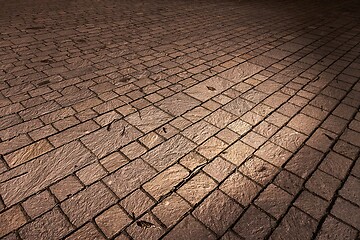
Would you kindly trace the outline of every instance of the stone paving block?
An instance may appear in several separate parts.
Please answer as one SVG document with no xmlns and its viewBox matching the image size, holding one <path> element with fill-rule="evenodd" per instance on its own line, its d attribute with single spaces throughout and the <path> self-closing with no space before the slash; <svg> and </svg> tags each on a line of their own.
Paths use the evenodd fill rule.
<svg viewBox="0 0 360 240">
<path fill-rule="evenodd" d="M 224 151 L 222 152 L 221 156 L 230 162 L 238 166 L 242 163 L 248 158 L 252 155 L 255 150 L 251 147 L 240 141 L 238 141 L 236 142 Z"/>
<path fill-rule="evenodd" d="M 144 190 L 150 194 L 154 199 L 158 200 L 163 196 L 169 192 L 178 184 L 189 175 L 189 173 L 185 168 L 178 164 L 176 164 L 168 168 L 152 179 L 143 185 Z"/>
<path fill-rule="evenodd" d="M 69 176 L 56 183 L 50 187 L 51 192 L 54 194 L 59 201 L 62 201 L 67 198 L 72 196 L 73 195 L 77 192 L 81 190 L 83 186 L 82 185 L 78 179 L 72 175 Z"/>
<path fill-rule="evenodd" d="M 216 190 L 208 197 L 193 211 L 193 215 L 217 234 L 220 235 L 224 234 L 227 229 L 232 225 L 239 216 L 243 209 L 233 200 L 220 191 Z"/>
<path fill-rule="evenodd" d="M 112 125 L 108 131 L 107 128 L 102 128 L 85 136 L 81 138 L 81 140 L 87 148 L 88 148 L 99 158 L 103 157 L 110 153 L 114 152 L 123 146 L 127 144 L 141 136 L 141 132 L 136 129 L 122 120 L 118 120 L 120 121 L 115 121 Z"/>
<path fill-rule="evenodd" d="M 210 239 L 208 240 L 216 239 L 216 236 L 206 229 L 207 228 L 203 225 L 193 217 L 189 215 L 183 219 L 171 232 L 164 237 L 164 239 L 169 239 L 167 240 L 174 239 L 184 240 L 189 239 Z"/>
<path fill-rule="evenodd" d="M 55 206 L 55 201 L 48 191 L 44 191 L 42 192 L 37 194 L 31 197 L 24 202 L 22 204 L 27 214 L 33 219 Z M 41 202 L 41 205 L 38 205 L 39 202 Z"/>
<path fill-rule="evenodd" d="M 265 211 L 270 214 L 278 220 L 280 216 L 285 213 L 287 206 L 289 205 L 293 198 L 291 195 L 275 185 L 271 184 L 267 186 L 257 199 L 254 202 L 255 204 Z"/>
<path fill-rule="evenodd" d="M 170 114 L 174 116 L 179 116 L 198 105 L 201 105 L 199 101 L 183 93 L 178 93 L 161 101 L 156 104 L 159 108 Z"/>
<path fill-rule="evenodd" d="M 330 203 L 311 193 L 307 191 L 303 191 L 299 196 L 294 203 L 294 206 L 298 207 L 298 208 L 307 213 L 314 218 L 318 220 L 323 216 L 327 208 Z"/>
<path fill-rule="evenodd" d="M 54 208 L 54 209 L 38 218 L 34 221 L 26 225 L 20 229 L 19 233 L 22 239 L 32 239 L 36 238 L 40 236 L 49 239 L 57 239 L 67 234 L 74 229 L 70 223 L 58 208 Z"/>
<path fill-rule="evenodd" d="M 356 0 L 328 1 L 325 5 L 315 1 L 288 1 L 285 5 L 275 1 L 197 1 L 191 4 L 179 1 L 121 2 L 81 1 L 65 7 L 63 1 L 2 1 L 0 47 L 0 123 L 0 213 L 6 217 L 12 210 L 17 221 L 0 229 L 3 239 L 107 239 L 315 239 L 334 238 L 355 239 L 359 235 L 356 215 L 359 205 L 357 180 L 359 176 L 360 92 L 358 55 L 360 36 L 356 21 L 360 5 Z M 232 206 L 218 211 L 216 206 L 222 201 Z M 214 221 L 234 207 L 242 206 L 225 215 L 224 221 Z M 152 222 L 147 227 L 142 221 Z M 120 220 L 108 221 L 112 217 Z"/>
<path fill-rule="evenodd" d="M 82 191 L 73 196 L 61 203 L 61 208 L 68 217 L 72 224 L 76 226 L 81 226 L 82 224 L 96 216 L 99 213 L 116 202 L 116 198 L 114 196 L 104 184 L 99 182 Z"/>
<path fill-rule="evenodd" d="M 242 174 L 236 172 L 231 175 L 220 185 L 219 189 L 221 190 L 228 195 L 233 198 L 243 206 L 246 206 L 250 204 L 250 203 L 260 191 L 261 187 L 252 181 L 243 176 Z"/>
<path fill-rule="evenodd" d="M 359 207 L 341 198 L 337 198 L 334 205 L 331 210 L 331 214 L 340 219 L 351 226 L 352 226 L 357 229 L 359 229 L 360 227 L 360 220 Z"/>
<path fill-rule="evenodd" d="M 114 205 L 114 206 L 108 209 L 100 215 L 95 219 L 96 224 L 97 224 L 107 237 L 112 237 L 117 233 L 121 231 L 127 224 L 131 222 L 131 220 L 127 214 L 117 205 Z"/>
<path fill-rule="evenodd" d="M 105 239 L 95 226 L 91 223 L 88 223 L 79 229 L 75 232 L 70 235 L 70 236 L 65 239 L 69 240 L 76 240 L 89 239 L 100 240 Z"/>
<path fill-rule="evenodd" d="M 337 179 L 319 170 L 317 170 L 306 183 L 306 188 L 329 201 L 333 196 L 334 195 L 336 190 L 339 186 L 341 182 Z"/>
<path fill-rule="evenodd" d="M 5 211 L 0 214 L 0 221 L 1 225 L 0 232 L 0 236 L 2 237 L 7 234 L 17 229 L 26 223 L 27 221 L 26 217 L 19 206 L 17 205 Z"/>
<path fill-rule="evenodd" d="M 199 83 L 188 89 L 184 91 L 186 93 L 192 97 L 193 97 L 203 102 L 210 99 L 216 95 L 226 90 L 232 86 L 234 84 L 231 82 L 216 76 L 208 79 Z"/>
<path fill-rule="evenodd" d="M 313 235 L 316 229 L 316 225 L 317 225 L 316 221 L 311 218 L 307 215 L 299 210 L 293 207 L 287 213 L 283 219 L 280 224 L 271 235 L 269 239 L 282 239 L 280 238 L 287 239 L 294 238 L 294 236 L 304 239 L 310 239 Z"/>
<path fill-rule="evenodd" d="M 144 183 L 151 179 L 157 172 L 147 164 L 141 159 L 136 159 L 118 170 L 104 179 L 105 184 L 109 186 L 115 193 L 120 198 L 126 197 L 125 196 L 138 188 Z M 128 184 L 119 184 L 126 182 Z M 140 170 L 141 174 L 137 174 Z"/>
<path fill-rule="evenodd" d="M 131 239 L 140 240 L 145 238 L 146 239 L 153 240 L 158 239 L 164 234 L 164 230 L 156 220 L 154 216 L 148 213 L 143 216 L 143 217 L 138 220 L 140 221 L 144 221 L 148 223 L 152 224 L 151 227 L 143 227 L 139 226 L 139 222 L 136 222 L 130 225 L 126 230 L 128 234 L 133 238 Z"/>
<path fill-rule="evenodd" d="M 70 174 L 76 170 L 94 161 L 93 155 L 78 142 L 73 142 L 50 152 L 38 158 L 19 167 L 0 175 L 2 183 L 1 185 L 0 192 L 5 203 L 5 204 L 10 205 L 16 203 L 26 197 L 31 195 Z M 12 187 L 16 185 L 16 190 Z"/>
<path fill-rule="evenodd" d="M 236 232 L 241 236 L 246 239 L 262 239 L 270 232 L 272 228 L 275 224 L 275 221 L 263 212 L 257 208 L 252 205 L 251 205 L 240 219 L 235 225 L 233 229 Z"/>
<path fill-rule="evenodd" d="M 347 225 L 341 222 L 330 216 L 326 218 L 326 219 L 322 226 L 320 231 L 316 239 L 322 240 L 326 239 L 328 240 L 343 239 L 347 239 L 351 240 L 352 239 L 356 239 L 356 230 L 353 229 Z"/>
<path fill-rule="evenodd" d="M 145 133 L 147 133 L 157 128 L 172 119 L 172 117 L 164 112 L 153 106 L 150 106 L 146 108 L 127 116 L 125 120 L 140 130 Z"/>
<path fill-rule="evenodd" d="M 159 219 L 162 222 L 168 227 L 172 226 L 173 225 L 192 208 L 191 207 L 183 198 L 181 198 L 178 194 L 174 193 L 168 197 L 166 198 L 155 207 L 151 210 Z"/>
<path fill-rule="evenodd" d="M 168 140 L 149 151 L 141 157 L 148 163 L 157 170 L 160 171 L 173 164 L 179 159 L 191 151 L 195 148 L 195 144 L 191 142 L 187 139 L 180 135 L 176 135 Z"/>
<path fill-rule="evenodd" d="M 276 175 L 279 170 L 275 167 L 267 162 L 257 157 L 253 157 L 249 159 L 246 162 L 238 168 L 239 172 L 247 176 L 253 180 L 261 185 L 265 185 L 272 180 L 272 178 Z"/>
<path fill-rule="evenodd" d="M 33 159 L 50 151 L 54 148 L 53 147 L 48 141 L 44 140 L 39 141 L 32 144 L 22 148 L 14 152 L 4 156 L 5 159 L 7 163 L 10 167 L 14 167 L 21 164 L 25 163 Z"/>
<path fill-rule="evenodd" d="M 210 192 L 216 187 L 216 182 L 206 175 L 202 173 L 199 173 L 192 178 L 186 183 L 178 190 L 177 189 L 177 193 L 193 205 L 194 205 L 200 201 Z"/>
</svg>

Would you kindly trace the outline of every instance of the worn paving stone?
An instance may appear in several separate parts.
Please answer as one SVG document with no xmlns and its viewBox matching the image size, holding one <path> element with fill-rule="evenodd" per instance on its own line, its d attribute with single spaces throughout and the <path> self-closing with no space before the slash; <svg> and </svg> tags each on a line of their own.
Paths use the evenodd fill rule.
<svg viewBox="0 0 360 240">
<path fill-rule="evenodd" d="M 212 77 L 204 81 L 203 81 L 196 85 L 184 91 L 186 93 L 192 97 L 193 97 L 203 102 L 215 96 L 231 87 L 234 84 L 231 82 L 226 80 L 216 76 L 217 77 Z"/>
<path fill-rule="evenodd" d="M 229 176 L 220 186 L 220 190 L 227 194 L 231 197 L 233 198 L 243 206 L 247 206 L 255 197 L 261 189 L 261 187 L 252 181 L 248 179 L 239 173 L 236 172 Z"/>
<path fill-rule="evenodd" d="M 360 115 L 359 52 L 360 30 L 357 23 L 360 4 L 357 0 L 311 1 L 288 1 L 284 4 L 277 1 L 196 1 L 191 3 L 180 1 L 78 1 L 68 4 L 63 1 L 35 0 L 21 1 L 1 1 L 0 40 L 0 189 L 0 238 L 11 239 L 246 239 L 355 239 L 359 237 L 358 210 L 359 206 L 358 181 L 360 174 L 359 153 Z M 150 228 L 138 221 L 150 221 Z"/>
<path fill-rule="evenodd" d="M 141 157 L 148 163 L 157 170 L 160 171 L 171 165 L 195 148 L 196 145 L 187 139 L 180 135 L 176 135 L 160 145 L 149 151 Z"/>
<path fill-rule="evenodd" d="M 21 228 L 19 232 L 22 239 L 34 239 L 40 236 L 47 239 L 57 239 L 60 237 L 62 237 L 68 233 L 73 230 L 73 227 L 58 208 L 54 208 L 53 210 L 43 215 L 35 220 L 35 221 L 28 224 Z"/>
<path fill-rule="evenodd" d="M 115 205 L 107 210 L 95 219 L 96 223 L 105 234 L 109 238 L 114 236 L 114 235 L 122 230 L 127 224 L 131 222 L 131 220 L 127 214 L 117 205 Z"/>
<path fill-rule="evenodd" d="M 122 198 L 131 192 L 135 190 L 150 179 L 156 174 L 156 171 L 147 164 L 141 159 L 137 159 L 124 166 L 112 174 L 108 176 L 103 181 L 116 193 L 119 198 Z M 126 182 L 128 184 L 122 184 Z M 141 174 L 137 173 L 141 172 Z"/>
<path fill-rule="evenodd" d="M 241 63 L 241 64 L 235 67 L 220 74 L 220 76 L 230 81 L 237 83 L 242 81 L 259 72 L 264 69 L 263 68 L 263 67 L 251 63 L 245 62 L 246 63 Z"/>
<path fill-rule="evenodd" d="M 87 148 L 88 148 L 99 158 L 103 157 L 110 153 L 114 152 L 123 146 L 141 136 L 141 132 L 133 127 L 122 120 L 114 122 L 109 130 L 106 128 L 102 128 L 92 133 L 81 138 L 81 140 Z"/>
<path fill-rule="evenodd" d="M 94 184 L 61 203 L 61 208 L 69 218 L 70 221 L 76 226 L 80 226 L 111 205 L 116 202 L 116 198 L 114 196 L 104 184 L 99 182 Z"/>
<path fill-rule="evenodd" d="M 6 205 L 11 205 L 16 203 L 38 191 L 43 189 L 51 184 L 72 173 L 78 169 L 94 161 L 94 156 L 84 147 L 78 142 L 73 142 L 40 157 L 33 161 L 27 163 L 0 175 L 1 184 L 0 193 Z M 13 186 L 17 186 L 16 190 Z"/>
<path fill-rule="evenodd" d="M 216 233 L 221 236 L 235 221 L 239 216 L 243 209 L 233 200 L 220 191 L 216 190 L 208 197 L 205 200 L 192 214 L 197 218 Z"/>
<path fill-rule="evenodd" d="M 183 93 L 178 93 L 168 98 L 166 98 L 155 105 L 157 106 L 161 109 L 168 113 L 172 114 L 174 116 L 179 116 L 189 110 L 195 107 L 201 103 L 197 100 Z"/>
<path fill-rule="evenodd" d="M 144 190 L 150 194 L 151 196 L 157 200 L 161 197 L 169 192 L 179 183 L 186 177 L 190 174 L 189 173 L 185 168 L 178 164 L 176 164 L 168 168 L 152 179 L 143 185 Z"/>
<path fill-rule="evenodd" d="M 17 205 L 5 211 L 0 214 L 0 221 L 1 225 L 0 232 L 0 237 L 2 237 L 7 234 L 17 229 L 21 226 L 25 224 L 27 221 L 26 217 L 19 206 Z"/>
<path fill-rule="evenodd" d="M 252 205 L 246 210 L 246 211 L 243 216 L 235 225 L 233 229 L 236 232 L 242 237 L 246 239 L 262 239 L 270 232 L 271 228 L 275 225 L 275 221 L 263 212 L 257 208 Z"/>
<path fill-rule="evenodd" d="M 216 236 L 214 235 L 203 225 L 193 217 L 189 215 L 183 219 L 171 232 L 164 237 L 164 239 L 169 239 L 167 240 L 174 239 L 184 240 L 189 239 L 210 239 L 208 240 L 216 239 Z"/>
<path fill-rule="evenodd" d="M 132 114 L 126 117 L 125 120 L 140 130 L 145 133 L 147 133 L 153 130 L 167 122 L 172 119 L 172 117 L 164 112 L 153 106 L 150 106 L 146 108 Z"/>
<path fill-rule="evenodd" d="M 169 227 L 175 224 L 182 216 L 188 212 L 191 208 L 190 204 L 188 203 L 176 193 L 172 193 L 169 197 L 166 198 L 154 208 L 153 207 L 152 211 L 160 220 L 162 222 L 168 227 Z"/>
</svg>

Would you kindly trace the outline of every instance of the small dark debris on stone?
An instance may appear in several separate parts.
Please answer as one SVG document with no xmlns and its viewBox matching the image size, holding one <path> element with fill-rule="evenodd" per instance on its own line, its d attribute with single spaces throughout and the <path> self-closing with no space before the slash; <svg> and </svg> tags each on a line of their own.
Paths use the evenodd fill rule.
<svg viewBox="0 0 360 240">
<path fill-rule="evenodd" d="M 153 223 L 141 220 L 136 222 L 137 226 L 138 226 L 145 229 L 155 227 L 155 225 Z"/>
<path fill-rule="evenodd" d="M 211 91 L 215 91 L 217 89 L 213 88 L 215 87 L 207 86 L 207 89 Z"/>
<path fill-rule="evenodd" d="M 125 126 L 124 126 L 121 133 L 121 136 L 124 136 L 125 132 Z"/>
<path fill-rule="evenodd" d="M 54 63 L 54 61 L 50 59 L 43 59 L 45 60 L 41 60 L 40 62 L 45 63 L 50 63 L 48 64 Z"/>
<path fill-rule="evenodd" d="M 324 134 L 329 140 L 333 141 L 335 139 L 329 135 L 325 133 Z"/>
<path fill-rule="evenodd" d="M 316 77 L 312 79 L 312 81 L 316 81 L 320 79 L 319 78 L 321 77 L 317 76 Z"/>
<path fill-rule="evenodd" d="M 38 82 L 38 86 L 42 86 L 50 83 L 51 82 L 47 80 L 39 83 Z"/>
<path fill-rule="evenodd" d="M 43 29 L 46 27 L 44 26 L 34 26 L 26 28 L 26 30 L 36 30 Z"/>
<path fill-rule="evenodd" d="M 127 82 L 130 80 L 131 80 L 131 78 L 127 76 L 122 78 L 118 81 L 126 83 Z"/>
<path fill-rule="evenodd" d="M 86 43 L 86 40 L 82 39 L 78 39 L 76 40 L 75 41 L 75 42 L 80 43 Z"/>
<path fill-rule="evenodd" d="M 165 127 L 161 128 L 163 129 L 164 133 L 167 133 L 167 131 Z"/>
</svg>

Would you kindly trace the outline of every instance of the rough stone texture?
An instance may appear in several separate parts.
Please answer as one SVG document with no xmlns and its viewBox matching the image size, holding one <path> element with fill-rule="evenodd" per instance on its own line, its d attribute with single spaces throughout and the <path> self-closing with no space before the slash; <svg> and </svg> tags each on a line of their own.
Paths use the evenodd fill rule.
<svg viewBox="0 0 360 240">
<path fill-rule="evenodd" d="M 57 239 L 60 237 L 62 237 L 68 233 L 73 229 L 72 225 L 68 221 L 59 209 L 56 208 L 36 219 L 35 221 L 30 223 L 26 225 L 20 229 L 20 235 L 22 239 L 34 239 L 38 238 L 47 239 Z"/>
<path fill-rule="evenodd" d="M 251 147 L 240 141 L 238 141 L 225 150 L 221 155 L 224 158 L 234 164 L 238 166 L 242 163 L 249 157 L 251 156 L 254 151 L 255 150 Z"/>
<path fill-rule="evenodd" d="M 168 168 L 152 179 L 143 185 L 144 190 L 148 192 L 151 196 L 157 200 L 162 196 L 168 193 L 169 192 L 179 183 L 186 177 L 189 175 L 189 172 L 183 167 L 177 164 Z"/>
<path fill-rule="evenodd" d="M 118 170 L 104 179 L 104 182 L 116 193 L 119 198 L 122 198 L 131 192 L 138 188 L 144 183 L 151 179 L 157 172 L 147 164 L 141 159 L 138 159 L 131 162 Z"/>
<path fill-rule="evenodd" d="M 72 173 L 78 169 L 94 161 L 93 155 L 78 142 L 73 142 L 40 157 L 35 160 L 20 166 L 10 171 L 6 172 L 0 176 L 1 184 L 0 193 L 6 205 L 11 205 L 36 192 L 43 189 L 51 184 Z M 17 186 L 16 191 L 12 186 Z"/>
<path fill-rule="evenodd" d="M 1 237 L 9 233 L 14 230 L 18 229 L 19 227 L 23 225 L 27 222 L 26 218 L 24 214 L 19 206 L 15 206 L 5 211 L 0 214 L 0 221 L 1 225 L 0 232 L 0 237 Z"/>
<path fill-rule="evenodd" d="M 355 230 L 343 223 L 330 216 L 329 216 L 324 222 L 317 238 L 319 240 L 328 240 L 343 239 L 347 239 L 351 240 L 352 239 L 356 239 L 356 230 Z"/>
<path fill-rule="evenodd" d="M 152 211 L 160 220 L 162 222 L 168 227 L 172 226 L 173 225 L 187 212 L 191 209 L 191 206 L 183 199 L 178 195 L 178 194 L 174 193 L 168 197 L 166 198 L 153 209 Z"/>
<path fill-rule="evenodd" d="M 291 208 L 285 216 L 281 222 L 278 228 L 277 227 L 269 239 L 287 239 L 292 238 L 295 236 L 299 237 L 300 235 L 302 239 L 310 239 L 314 233 L 317 225 L 316 221 L 311 218 L 304 213 L 299 210 L 295 208 Z"/>
<path fill-rule="evenodd" d="M 252 205 L 246 210 L 246 211 L 243 216 L 236 224 L 234 227 L 234 229 L 238 234 L 246 239 L 262 239 L 268 234 L 275 223 L 275 221 L 263 212 L 257 208 Z"/>
<path fill-rule="evenodd" d="M 85 145 L 88 148 L 99 158 L 103 157 L 110 153 L 115 151 L 121 147 L 141 136 L 140 132 L 132 126 L 128 124 L 122 120 L 114 122 L 109 130 L 106 128 L 102 128 L 88 135 L 84 136 L 81 140 Z"/>
<path fill-rule="evenodd" d="M 61 203 L 61 207 L 70 220 L 74 225 L 79 226 L 89 220 L 112 204 L 116 202 L 116 198 L 112 194 L 103 184 L 99 182 L 80 192 L 68 199 Z"/>
<path fill-rule="evenodd" d="M 235 221 L 242 211 L 242 208 L 233 200 L 220 191 L 214 191 L 209 197 L 208 196 L 192 214 L 212 230 L 219 235 L 222 235 Z"/>
<path fill-rule="evenodd" d="M 53 149 L 53 148 L 50 144 L 50 143 L 45 140 L 40 140 L 40 141 L 33 144 L 29 145 L 14 152 L 5 156 L 5 159 L 9 166 L 12 167 L 22 164 L 45 153 Z"/>
<path fill-rule="evenodd" d="M 256 184 L 239 173 L 234 173 L 228 178 L 220 185 L 220 189 L 238 202 L 244 206 L 248 205 L 251 202 L 261 189 L 261 187 Z"/>
<path fill-rule="evenodd" d="M 100 228 L 105 234 L 109 238 L 113 237 L 116 233 L 120 232 L 127 224 L 131 222 L 131 220 L 123 210 L 117 205 L 115 205 L 107 210 L 95 219 L 95 221 Z"/>
<path fill-rule="evenodd" d="M 156 105 L 161 109 L 169 113 L 174 116 L 179 116 L 182 114 L 198 105 L 200 102 L 197 100 L 187 95 L 182 93 L 179 93 L 172 96 L 161 101 L 157 104 Z"/>
<path fill-rule="evenodd" d="M 184 92 L 193 97 L 201 101 L 205 101 L 228 89 L 229 88 L 234 84 L 232 83 L 219 77 L 212 77 L 208 79 L 184 91 Z"/>
<path fill-rule="evenodd" d="M 68 237 L 67 236 L 66 240 L 77 240 L 88 239 L 101 240 L 105 239 L 92 223 L 88 223 L 72 234 Z"/>
<path fill-rule="evenodd" d="M 200 223 L 193 217 L 189 215 L 183 219 L 168 235 L 166 235 L 164 239 L 170 240 L 173 239 L 185 240 L 190 239 L 210 239 L 208 240 L 216 239 L 216 237 Z"/>
<path fill-rule="evenodd" d="M 184 198 L 193 205 L 197 203 L 202 199 L 211 191 L 216 187 L 216 182 L 204 174 L 203 173 L 199 173 L 182 186 L 177 192 L 178 194 Z"/>
<path fill-rule="evenodd" d="M 172 239 L 359 239 L 359 201 L 360 105 L 359 18 L 360 2 L 356 0 L 230 1 L 201 0 L 197 1 L 116 1 L 112 0 L 100 1 L 0 0 L 0 222 L 0 238 L 9 239 Z M 147 227 L 139 221 L 147 221 L 154 225 Z"/>
<path fill-rule="evenodd" d="M 153 106 L 150 106 L 146 108 L 132 114 L 126 117 L 125 120 L 140 130 L 145 133 L 147 133 L 153 130 L 167 122 L 172 119 L 172 117 L 164 112 Z"/>
<path fill-rule="evenodd" d="M 141 157 L 148 163 L 157 170 L 160 171 L 171 165 L 179 159 L 194 149 L 196 145 L 187 139 L 180 135 L 176 135 L 170 139 L 160 145 L 149 151 Z"/>
</svg>

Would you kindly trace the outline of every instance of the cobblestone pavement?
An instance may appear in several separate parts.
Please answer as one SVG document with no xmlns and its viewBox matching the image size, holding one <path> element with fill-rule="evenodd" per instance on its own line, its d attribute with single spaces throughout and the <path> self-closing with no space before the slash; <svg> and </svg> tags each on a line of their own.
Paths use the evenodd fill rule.
<svg viewBox="0 0 360 240">
<path fill-rule="evenodd" d="M 0 1 L 0 239 L 172 239 L 176 240 L 239 239 L 359 239 L 360 221 L 360 57 L 360 2 L 356 0 L 258 0 L 191 1 L 159 0 L 13 0 Z"/>
</svg>

